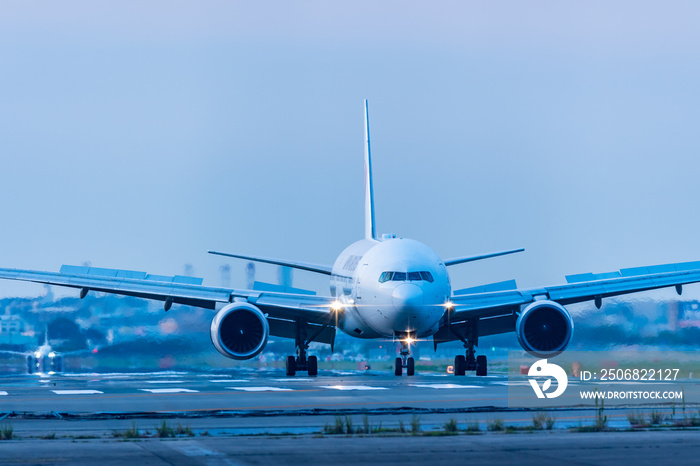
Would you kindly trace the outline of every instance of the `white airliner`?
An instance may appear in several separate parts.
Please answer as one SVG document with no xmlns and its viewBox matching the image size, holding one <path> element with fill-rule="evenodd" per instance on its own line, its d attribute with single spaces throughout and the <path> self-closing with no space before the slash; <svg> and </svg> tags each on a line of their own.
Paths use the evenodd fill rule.
<svg viewBox="0 0 700 466">
<path fill-rule="evenodd" d="M 90 350 L 82 350 L 67 352 L 60 352 L 53 349 L 48 340 L 48 331 L 44 332 L 44 343 L 35 350 L 28 352 L 20 352 L 0 350 L 0 356 L 5 355 L 21 357 L 26 358 L 27 370 L 28 374 L 38 373 L 43 374 L 58 373 L 63 370 L 63 356 L 76 356 L 82 354 L 86 355 L 91 353 L 96 354 L 97 348 Z"/>
<path fill-rule="evenodd" d="M 209 251 L 213 254 L 291 267 L 330 276 L 330 296 L 317 296 L 312 292 L 261 284 L 250 290 L 204 287 L 201 279 L 179 276 L 161 276 L 132 271 L 63 265 L 59 273 L 0 268 L 0 278 L 29 281 L 78 288 L 82 298 L 91 290 L 164 301 L 165 312 L 175 303 L 217 310 L 211 324 L 211 339 L 216 349 L 225 357 L 241 360 L 253 358 L 263 350 L 270 335 L 295 339 L 296 355 L 287 357 L 287 376 L 305 370 L 310 376 L 317 375 L 317 358 L 306 354 L 312 341 L 333 345 L 337 328 L 356 338 L 396 339 L 402 343 L 401 357 L 395 360 L 395 375 L 414 375 L 415 367 L 409 348 L 415 340 L 432 337 L 435 347 L 442 342 L 461 340 L 466 352 L 455 357 L 454 373 L 459 376 L 474 370 L 479 377 L 487 374 L 486 356 L 476 356 L 479 337 L 514 331 L 523 349 L 541 357 L 557 354 L 566 348 L 573 334 L 573 320 L 564 305 L 592 300 L 599 308 L 603 298 L 671 286 L 680 294 L 683 284 L 700 282 L 700 262 L 694 262 L 626 269 L 611 273 L 568 275 L 566 284 L 532 289 L 517 289 L 513 280 L 452 292 L 447 268 L 459 264 L 523 251 L 519 249 L 443 260 L 427 246 L 417 241 L 389 235 L 377 236 L 375 229 L 368 112 L 365 100 L 365 238 L 348 246 L 338 257 L 332 267 L 301 262 Z"/>
</svg>

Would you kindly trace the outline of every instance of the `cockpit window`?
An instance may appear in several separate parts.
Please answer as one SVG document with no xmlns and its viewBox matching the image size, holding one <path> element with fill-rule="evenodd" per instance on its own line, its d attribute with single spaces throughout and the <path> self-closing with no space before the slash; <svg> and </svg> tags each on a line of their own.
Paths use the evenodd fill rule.
<svg viewBox="0 0 700 466">
<path fill-rule="evenodd" d="M 420 281 L 421 279 L 421 273 L 419 272 L 409 272 L 408 275 L 408 280 L 411 281 Z"/>
<path fill-rule="evenodd" d="M 434 280 L 431 273 L 427 271 L 413 272 L 402 272 L 386 271 L 381 274 L 379 278 L 379 283 L 384 283 L 388 281 L 426 281 L 430 283 L 434 283 Z"/>
</svg>

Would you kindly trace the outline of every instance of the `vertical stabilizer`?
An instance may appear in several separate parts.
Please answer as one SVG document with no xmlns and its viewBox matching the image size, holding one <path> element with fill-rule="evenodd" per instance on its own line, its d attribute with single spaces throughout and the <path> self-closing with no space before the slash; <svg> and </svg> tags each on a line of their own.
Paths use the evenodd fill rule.
<svg viewBox="0 0 700 466">
<path fill-rule="evenodd" d="M 368 112 L 368 103 L 366 99 L 364 100 L 365 112 L 365 239 L 376 239 L 376 235 L 374 213 L 373 185 L 372 178 L 371 156 L 370 147 L 369 121 Z"/>
</svg>

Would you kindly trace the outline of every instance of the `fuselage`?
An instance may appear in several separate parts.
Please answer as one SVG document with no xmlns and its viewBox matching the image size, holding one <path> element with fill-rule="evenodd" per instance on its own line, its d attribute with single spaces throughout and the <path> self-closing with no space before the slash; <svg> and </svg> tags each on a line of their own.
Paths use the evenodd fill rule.
<svg viewBox="0 0 700 466">
<path fill-rule="evenodd" d="M 56 356 L 56 354 L 53 350 L 51 346 L 49 344 L 45 343 L 45 344 L 41 346 L 36 350 L 34 351 L 33 356 L 38 359 L 44 357 L 48 357 L 52 358 Z"/>
<path fill-rule="evenodd" d="M 399 238 L 393 238 L 381 241 L 363 239 L 352 244 L 343 251 L 335 262 L 332 271 L 330 283 L 330 293 L 342 306 L 338 319 L 338 327 L 349 335 L 361 338 L 401 337 L 410 336 L 418 339 L 436 333 L 451 292 L 449 277 L 445 265 L 438 255 L 427 246 L 415 240 Z"/>
</svg>

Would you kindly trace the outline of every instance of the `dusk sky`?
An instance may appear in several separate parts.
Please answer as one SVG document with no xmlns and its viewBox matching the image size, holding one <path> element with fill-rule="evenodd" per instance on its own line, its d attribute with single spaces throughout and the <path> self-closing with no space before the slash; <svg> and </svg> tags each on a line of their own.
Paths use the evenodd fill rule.
<svg viewBox="0 0 700 466">
<path fill-rule="evenodd" d="M 210 285 L 220 285 L 219 266 L 230 263 L 234 287 L 245 286 L 244 262 L 207 255 L 209 249 L 328 264 L 363 233 L 363 98 L 369 100 L 378 232 L 421 240 L 445 258 L 524 246 L 526 253 L 451 268 L 454 289 L 514 278 L 524 287 L 559 284 L 569 274 L 700 259 L 700 210 L 697 206 L 700 165 L 700 6 L 697 2 L 595 1 L 581 2 L 423 2 L 401 1 L 308 2 L 164 1 L 138 2 L 8 2 L 0 5 L 0 264 L 4 267 L 57 271 L 63 263 L 182 275 L 186 263 Z M 295 285 L 328 293 L 327 278 L 295 271 Z M 0 282 L 0 296 L 42 294 L 42 286 Z M 258 279 L 275 281 L 276 267 L 258 264 Z M 686 287 L 685 295 L 700 297 L 700 285 Z"/>
</svg>

